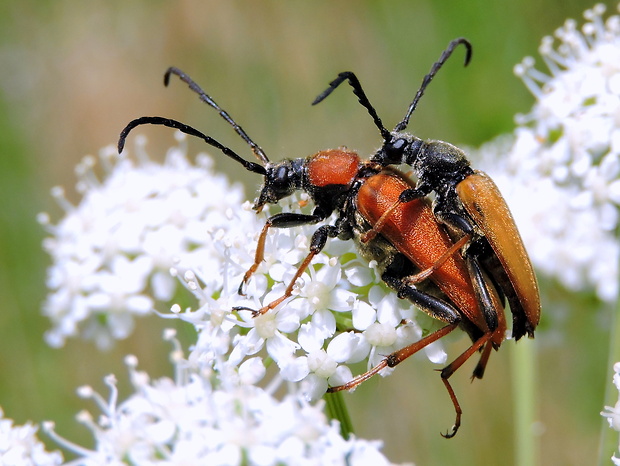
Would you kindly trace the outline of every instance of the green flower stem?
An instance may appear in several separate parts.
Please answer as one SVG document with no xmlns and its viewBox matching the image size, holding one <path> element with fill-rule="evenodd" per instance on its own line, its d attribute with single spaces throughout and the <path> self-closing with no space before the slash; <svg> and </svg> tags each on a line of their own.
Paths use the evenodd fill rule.
<svg viewBox="0 0 620 466">
<path fill-rule="evenodd" d="M 333 393 L 329 393 L 324 396 L 326 403 L 325 411 L 329 418 L 338 420 L 340 423 L 341 435 L 347 440 L 354 432 L 352 423 L 341 392 L 335 392 Z"/>
<path fill-rule="evenodd" d="M 512 349 L 512 372 L 514 407 L 515 449 L 515 466 L 535 466 L 540 464 L 539 457 L 539 442 L 535 430 L 537 415 L 536 384 L 536 350 L 535 342 L 531 340 L 518 341 Z"/>
<path fill-rule="evenodd" d="M 614 406 L 618 398 L 618 393 L 611 381 L 613 377 L 613 364 L 620 361 L 620 317 L 620 300 L 618 300 L 611 319 L 611 326 L 609 348 L 609 354 L 606 369 L 607 376 L 605 388 L 604 402 L 604 406 Z M 602 418 L 601 429 L 598 464 L 603 465 L 611 464 L 611 458 L 618 448 L 618 433 L 610 428 L 607 418 Z"/>
</svg>

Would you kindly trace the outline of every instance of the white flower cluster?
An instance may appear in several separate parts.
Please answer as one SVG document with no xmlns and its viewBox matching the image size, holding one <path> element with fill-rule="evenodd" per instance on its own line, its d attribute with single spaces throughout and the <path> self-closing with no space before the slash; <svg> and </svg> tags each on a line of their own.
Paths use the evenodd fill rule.
<svg viewBox="0 0 620 466">
<path fill-rule="evenodd" d="M 308 239 L 316 226 L 275 231 L 269 235 L 265 250 L 266 259 L 248 285 L 246 299 L 237 295 L 237 288 L 252 260 L 245 245 L 228 249 L 229 262 L 220 270 L 228 285 L 213 299 L 213 289 L 200 283 L 208 282 L 211 271 L 198 267 L 184 275 L 189 287 L 203 305 L 195 312 L 180 313 L 180 317 L 194 323 L 199 330 L 199 337 L 190 360 L 204 360 L 207 354 L 215 357 L 225 353 L 225 347 L 216 354 L 212 353 L 214 340 L 226 341 L 232 339 L 232 351 L 227 355 L 226 364 L 233 368 L 259 356 L 265 365 L 272 360 L 278 365 L 280 377 L 289 382 L 301 382 L 309 399 L 317 399 L 325 393 L 328 385 L 341 385 L 352 378 L 350 364 L 366 360 L 368 370 L 391 352 L 419 339 L 423 332 L 415 318 L 412 306 L 382 285 L 369 265 L 354 255 L 351 242 L 332 241 L 301 277 L 292 297 L 271 311 L 256 317 L 249 311 L 229 312 L 234 305 L 258 309 L 281 296 L 295 273 L 298 265 L 308 252 Z M 427 348 L 427 355 L 436 362 L 444 362 L 446 357 L 439 344 Z M 429 326 L 435 325 L 434 321 L 427 319 Z"/>
<path fill-rule="evenodd" d="M 194 258 L 216 268 L 213 257 L 217 257 L 219 245 L 215 243 L 231 228 L 231 209 L 238 209 L 243 197 L 243 191 L 239 185 L 231 186 L 222 175 L 215 175 L 211 169 L 211 158 L 200 156 L 196 166 L 187 161 L 183 144 L 169 150 L 164 165 L 150 161 L 144 149 L 145 138 L 136 138 L 137 163 L 126 157 L 121 159 L 113 147 L 104 148 L 99 155 L 105 174 L 101 181 L 95 174 L 95 159 L 87 156 L 76 170 L 80 179 L 76 188 L 83 194 L 79 205 L 73 206 L 65 198 L 61 188 L 55 188 L 52 192 L 67 215 L 57 224 L 51 224 L 46 213 L 38 217 L 51 235 L 43 245 L 54 261 L 48 272 L 47 286 L 51 291 L 43 307 L 44 313 L 52 321 L 53 327 L 46 335 L 47 342 L 54 347 L 62 346 L 66 338 L 78 335 L 95 342 L 101 349 L 110 346 L 114 339 L 126 338 L 132 331 L 135 317 L 146 314 L 157 308 L 157 302 L 170 303 L 179 284 L 170 274 L 170 268 L 181 263 L 191 268 Z"/>
<path fill-rule="evenodd" d="M 357 256 L 353 242 L 331 240 L 297 282 L 292 297 L 264 315 L 254 317 L 251 311 L 233 311 L 234 307 L 260 308 L 283 294 L 309 250 L 309 239 L 316 226 L 270 230 L 265 245 L 265 260 L 247 283 L 244 297 L 237 292 L 244 275 L 253 263 L 257 240 L 266 217 L 252 212 L 247 202 L 241 206 L 242 193 L 208 169 L 209 159 L 203 155 L 201 167 L 189 165 L 181 147 L 172 149 L 164 166 L 153 163 L 143 154 L 135 167 L 128 159 L 111 165 L 109 174 L 100 182 L 86 169 L 83 176 L 84 198 L 78 207 L 67 207 L 67 216 L 57 225 L 48 227 L 56 235 L 46 241 L 46 247 L 56 260 L 50 271 L 49 282 L 53 290 L 45 305 L 45 311 L 57 324 L 51 333 L 59 344 L 80 325 L 84 335 L 96 326 L 95 339 L 108 344 L 110 338 L 127 335 L 133 315 L 151 310 L 155 301 L 169 300 L 173 287 L 165 276 L 171 270 L 182 277 L 186 287 L 198 298 L 199 310 L 166 314 L 192 322 L 200 332 L 193 359 L 211 365 L 214 339 L 232 340 L 232 349 L 227 357 L 230 367 L 237 367 L 247 359 L 257 357 L 266 365 L 272 360 L 277 364 L 282 378 L 291 382 L 303 381 L 308 398 L 316 399 L 324 394 L 328 384 L 339 385 L 351 379 L 353 374 L 348 365 L 367 360 L 367 368 L 374 366 L 387 354 L 415 341 L 439 324 L 426 318 L 424 329 L 414 320 L 414 307 L 386 288 L 369 264 Z M 445 354 L 438 342 L 425 350 L 433 362 L 444 363 Z M 279 209 L 298 209 L 306 203 L 293 196 L 279 204 Z M 218 356 L 228 352 L 228 345 Z"/>
<path fill-rule="evenodd" d="M 610 428 L 616 431 L 620 432 L 620 399 L 613 407 L 609 406 L 605 406 L 605 410 L 600 414 L 608 420 Z M 613 369 L 614 371 L 613 382 L 617 390 L 620 392 L 620 362 L 614 364 Z M 620 466 L 620 457 L 614 456 L 612 458 L 613 463 L 617 466 Z M 620 451 L 620 441 L 618 444 L 618 451 Z"/>
<path fill-rule="evenodd" d="M 574 20 L 569 20 L 554 33 L 559 45 L 555 46 L 553 37 L 544 37 L 539 51 L 549 70 L 549 75 L 535 69 L 533 59 L 529 57 L 514 69 L 538 100 L 528 115 L 519 117 L 512 147 L 508 148 L 507 167 L 493 168 L 494 161 L 487 168 L 508 200 L 524 238 L 528 250 L 537 269 L 560 280 L 567 287 L 573 289 L 595 287 L 598 297 L 610 302 L 618 297 L 618 207 L 620 203 L 620 16 L 612 16 L 603 22 L 604 5 L 598 5 L 584 14 L 587 21 L 579 31 Z M 500 148 L 487 149 L 496 153 L 500 153 Z"/>
<path fill-rule="evenodd" d="M 390 464 L 379 451 L 380 443 L 351 438 L 343 439 L 337 422 L 327 420 L 319 405 L 310 405 L 300 394 L 290 393 L 278 401 L 269 391 L 243 382 L 242 371 L 225 373 L 206 370 L 198 373 L 190 369 L 191 364 L 183 358 L 181 350 L 175 349 L 172 359 L 175 365 L 175 379 L 164 378 L 152 381 L 146 373 L 137 370 L 137 358 L 130 356 L 125 359 L 135 393 L 125 400 L 119 403 L 115 377 L 109 376 L 104 379 L 110 390 L 108 401 L 89 387 L 83 387 L 78 391 L 82 397 L 94 400 L 102 412 L 96 423 L 90 414 L 84 411 L 78 415 L 78 420 L 90 429 L 95 439 L 95 449 L 91 450 L 75 445 L 56 434 L 53 424 L 47 423 L 44 427 L 52 438 L 79 457 L 73 464 L 88 466 L 132 464 L 168 465 L 181 464 L 238 465 L 278 465 L 361 464 L 384 465 Z M 174 334 L 167 337 L 174 341 Z"/>
<path fill-rule="evenodd" d="M 241 464 L 251 455 L 253 464 L 300 463 L 289 458 L 326 458 L 341 455 L 333 464 L 345 464 L 344 458 L 380 458 L 374 444 L 343 440 L 310 403 L 321 398 L 329 385 L 339 385 L 353 378 L 350 365 L 364 361 L 368 370 L 391 352 L 417 340 L 442 324 L 426 317 L 419 319 L 412 305 L 385 287 L 372 264 L 358 257 L 353 243 L 332 239 L 295 283 L 292 296 L 265 314 L 255 317 L 250 309 L 258 309 L 282 296 L 309 251 L 309 240 L 317 226 L 271 230 L 266 238 L 264 259 L 239 296 L 238 289 L 247 270 L 253 265 L 257 242 L 269 209 L 257 217 L 240 191 L 210 170 L 211 159 L 201 155 L 199 167 L 188 163 L 183 143 L 170 150 L 163 166 L 148 159 L 140 141 L 136 165 L 128 159 L 111 163 L 111 150 L 104 150 L 101 157 L 109 172 L 100 180 L 94 176 L 90 161 L 81 171 L 82 202 L 75 208 L 59 197 L 68 214 L 56 226 L 44 221 L 52 235 L 45 243 L 54 260 L 47 280 L 52 291 L 44 307 L 56 326 L 47 338 L 58 344 L 78 332 L 102 345 L 129 332 L 134 315 L 147 312 L 172 298 L 176 283 L 199 303 L 193 308 L 171 307 L 171 312 L 156 311 L 160 317 L 184 320 L 195 327 L 199 335 L 186 361 L 176 354 L 177 381 L 149 382 L 145 375 L 131 369 L 136 395 L 117 407 L 115 387 L 109 404 L 100 403 L 105 415 L 97 425 L 84 416 L 98 442 L 95 452 L 73 445 L 71 449 L 94 464 L 126 460 L 141 464 L 158 456 L 173 464 L 184 455 L 216 464 Z M 275 207 L 287 211 L 300 209 L 309 202 L 303 196 L 292 196 Z M 438 341 L 424 350 L 432 362 L 443 363 L 447 357 Z M 290 394 L 279 403 L 271 397 L 272 390 L 286 382 Z M 278 372 L 264 381 L 268 366 L 275 361 Z"/>
<path fill-rule="evenodd" d="M 4 417 L 3 409 L 0 409 L 0 464 L 4 465 L 25 466 L 52 466 L 62 464 L 63 460 L 62 454 L 58 451 L 50 452 L 46 451 L 42 442 L 37 438 L 36 433 L 38 428 L 28 423 L 18 426 L 13 424 L 12 420 Z"/>
</svg>

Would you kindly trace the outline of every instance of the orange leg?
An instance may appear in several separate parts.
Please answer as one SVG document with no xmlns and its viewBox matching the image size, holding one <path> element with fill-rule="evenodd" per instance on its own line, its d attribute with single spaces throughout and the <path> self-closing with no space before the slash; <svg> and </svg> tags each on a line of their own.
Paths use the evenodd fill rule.
<svg viewBox="0 0 620 466">
<path fill-rule="evenodd" d="M 471 235 L 465 235 L 436 260 L 434 264 L 418 273 L 407 278 L 407 283 L 413 285 L 421 282 L 427 278 L 431 275 L 443 265 L 452 255 L 456 253 L 471 239 Z"/>
<path fill-rule="evenodd" d="M 429 277 L 434 272 L 442 266 L 453 254 L 462 249 L 471 238 L 472 234 L 466 234 L 444 253 L 433 265 L 411 277 L 409 281 L 412 284 L 418 283 Z M 375 238 L 381 231 L 387 220 L 394 210 L 396 210 L 403 202 L 398 200 L 385 211 L 370 230 L 361 235 L 360 242 L 365 243 Z"/>
<path fill-rule="evenodd" d="M 263 314 L 276 307 L 286 299 L 291 296 L 296 281 L 306 270 L 313 259 L 319 251 L 311 251 L 306 257 L 298 269 L 282 296 L 258 310 L 254 310 L 246 307 L 235 307 L 234 310 L 252 310 L 255 316 Z M 435 271 L 440 268 L 451 255 L 455 253 L 469 240 L 470 236 L 466 235 L 445 252 L 433 265 L 422 271 L 408 278 L 406 282 L 413 285 L 426 279 Z M 239 288 L 239 294 L 242 294 L 242 287 L 246 283 L 256 270 L 264 258 L 264 250 L 266 234 L 270 225 L 266 224 L 260 234 L 254 263 L 246 273 L 242 282 Z"/>
<path fill-rule="evenodd" d="M 328 388 L 328 393 L 331 393 L 344 390 L 350 390 L 372 377 L 386 367 L 394 367 L 398 364 L 427 346 L 443 337 L 456 328 L 459 324 L 450 324 L 436 331 L 416 342 L 390 354 L 383 359 L 379 364 L 368 371 L 354 378 L 350 381 L 342 385 Z"/>
<path fill-rule="evenodd" d="M 254 262 L 250 268 L 246 272 L 240 285 L 239 284 L 238 293 L 240 295 L 245 296 L 243 289 L 251 277 L 256 271 L 261 262 L 264 260 L 264 254 L 266 238 L 267 232 L 271 225 L 268 221 L 264 226 L 260 234 L 258 239 Z"/>
<path fill-rule="evenodd" d="M 459 323 L 452 323 L 438 330 L 418 341 L 389 355 L 376 366 L 364 373 L 354 378 L 350 381 L 342 385 L 328 388 L 329 393 L 345 390 L 349 390 L 353 389 L 387 367 L 393 367 L 432 343 L 447 335 L 457 327 Z M 486 365 L 488 358 L 488 353 L 492 347 L 489 342 L 493 334 L 489 332 L 485 334 L 447 366 L 441 370 L 441 378 L 447 390 L 454 407 L 456 415 L 454 424 L 450 432 L 441 435 L 447 438 L 452 438 L 457 432 L 461 423 L 462 410 L 452 387 L 448 380 L 451 376 L 457 370 L 474 354 L 484 346 L 483 353 L 480 364 Z"/>
<path fill-rule="evenodd" d="M 242 310 L 240 309 L 252 310 L 255 317 L 264 314 L 270 310 L 275 308 L 285 300 L 291 296 L 295 284 L 298 278 L 300 278 L 318 252 L 311 251 L 306 257 L 302 263 L 299 267 L 295 275 L 290 282 L 282 296 L 276 299 L 258 310 L 254 310 L 242 307 L 235 307 L 234 310 Z"/>
<path fill-rule="evenodd" d="M 276 307 L 291 296 L 296 282 L 306 270 L 315 256 L 321 252 L 329 238 L 333 238 L 337 236 L 339 232 L 337 227 L 329 225 L 323 225 L 316 230 L 312 237 L 310 245 L 310 251 L 299 267 L 282 296 L 258 310 L 254 310 L 246 307 L 236 307 L 232 310 L 249 310 L 253 312 L 254 316 L 261 315 Z M 255 259 L 254 263 L 246 273 L 242 282 L 241 287 L 251 277 L 264 257 L 265 239 L 269 227 L 274 226 L 287 227 L 314 222 L 318 217 L 299 215 L 287 214 L 271 217 L 264 227 L 259 237 Z"/>
<path fill-rule="evenodd" d="M 360 236 L 360 242 L 365 243 L 375 238 L 380 232 L 387 220 L 394 210 L 398 208 L 402 203 L 399 199 L 383 213 L 372 228 Z"/>
<path fill-rule="evenodd" d="M 490 341 L 482 348 L 482 352 L 479 361 L 476 366 L 472 374 L 471 378 L 472 382 L 475 378 L 481 379 L 483 376 L 493 347 Z"/>
<path fill-rule="evenodd" d="M 441 371 L 441 378 L 448 391 L 456 412 L 456 417 L 455 422 L 450 432 L 441 435 L 445 438 L 451 438 L 455 436 L 460 426 L 462 411 L 455 394 L 448 380 L 470 357 L 486 344 L 490 349 L 491 345 L 488 343 L 493 333 L 485 333 L 482 337 L 481 337 L 464 352 Z M 485 364 L 488 359 L 488 351 L 483 351 L 483 359 L 486 353 Z"/>
</svg>

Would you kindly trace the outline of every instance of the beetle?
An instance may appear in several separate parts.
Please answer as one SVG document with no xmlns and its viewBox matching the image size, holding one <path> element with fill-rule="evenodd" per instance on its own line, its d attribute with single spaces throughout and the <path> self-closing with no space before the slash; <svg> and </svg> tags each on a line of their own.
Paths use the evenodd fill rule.
<svg viewBox="0 0 620 466">
<path fill-rule="evenodd" d="M 541 306 L 536 275 L 512 215 L 498 188 L 490 177 L 483 172 L 472 169 L 464 151 L 449 143 L 437 140 L 425 140 L 404 132 L 408 125 L 410 118 L 425 90 L 439 68 L 457 45 L 462 44 L 467 48 L 466 65 L 471 59 L 471 46 L 465 38 L 459 38 L 452 41 L 439 60 L 425 77 L 404 117 L 391 132 L 387 130 L 366 95 L 357 77 L 350 71 L 340 73 L 327 89 L 316 98 L 313 105 L 322 101 L 345 81 L 349 83 L 362 106 L 366 108 L 380 132 L 384 143 L 370 160 L 382 166 L 405 164 L 411 166 L 418 180 L 417 186 L 402 191 L 394 207 L 434 193 L 433 211 L 437 220 L 447 227 L 452 237 L 456 239 L 468 234 L 471 238 L 462 250 L 473 280 L 481 276 L 472 271 L 480 268 L 485 269 L 489 277 L 507 298 L 513 318 L 512 334 L 516 341 L 526 334 L 532 338 L 540 319 Z M 380 233 L 384 219 L 379 219 L 373 229 L 373 234 Z M 483 312 L 491 319 L 494 310 L 484 308 Z"/>
<path fill-rule="evenodd" d="M 258 310 L 249 309 L 256 315 L 271 311 L 291 296 L 295 283 L 330 238 L 354 239 L 363 257 L 377 262 L 383 281 L 400 296 L 447 325 L 416 342 L 387 356 L 378 365 L 344 385 L 330 388 L 330 392 L 353 388 L 386 367 L 393 367 L 426 346 L 460 327 L 469 335 L 473 344 L 441 371 L 441 377 L 454 406 L 456 418 L 451 431 L 442 436 L 453 437 L 459 429 L 462 411 L 448 379 L 467 359 L 480 350 L 481 356 L 472 376 L 482 378 L 491 350 L 499 348 L 505 336 L 504 295 L 513 300 L 526 299 L 515 291 L 505 292 L 511 277 L 505 269 L 518 265 L 510 254 L 501 255 L 513 260 L 504 266 L 482 227 L 492 222 L 476 221 L 461 209 L 449 216 L 461 203 L 441 201 L 439 193 L 432 207 L 428 195 L 432 190 L 421 184 L 425 174 L 422 157 L 412 155 L 418 140 L 401 132 L 402 121 L 392 133 L 386 131 L 353 72 L 342 73 L 313 103 L 320 102 L 345 80 L 349 81 L 360 101 L 368 110 L 384 136 L 384 144 L 370 160 L 362 161 L 358 154 L 345 148 L 320 151 L 309 157 L 271 162 L 264 152 L 230 116 L 187 75 L 173 66 L 164 74 L 164 85 L 168 84 L 171 75 L 176 75 L 224 118 L 250 147 L 260 163 L 247 161 L 230 148 L 190 126 L 172 119 L 160 117 L 141 117 L 130 122 L 120 134 L 118 148 L 122 153 L 126 137 L 137 125 L 150 124 L 167 126 L 199 138 L 241 164 L 246 170 L 262 175 L 264 182 L 253 207 L 259 213 L 266 204 L 274 204 L 298 190 L 307 191 L 315 206 L 311 214 L 284 212 L 269 216 L 259 236 L 254 262 L 245 275 L 239 287 L 239 294 L 263 260 L 266 236 L 270 228 L 287 228 L 322 222 L 335 211 L 338 215 L 335 224 L 318 226 L 311 239 L 309 253 L 303 261 L 282 296 Z M 462 38 L 451 43 L 426 76 L 414 100 L 415 104 L 432 78 L 460 43 L 467 47 L 466 65 L 471 55 L 471 46 Z M 520 318 L 512 320 L 527 327 L 532 337 L 537 321 L 526 311 L 516 311 Z M 402 162 L 411 164 L 419 177 L 417 184 L 393 166 Z M 440 170 L 440 151 L 429 154 L 432 171 Z M 432 185 L 437 193 L 441 187 L 438 182 Z M 414 108 L 412 104 L 406 117 L 407 122 Z"/>
</svg>

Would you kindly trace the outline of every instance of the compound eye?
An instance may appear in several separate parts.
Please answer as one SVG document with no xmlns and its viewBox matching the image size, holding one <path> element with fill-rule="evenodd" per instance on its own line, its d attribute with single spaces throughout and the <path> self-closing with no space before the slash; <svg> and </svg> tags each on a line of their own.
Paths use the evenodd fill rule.
<svg viewBox="0 0 620 466">
<path fill-rule="evenodd" d="M 284 166 L 279 166 L 275 172 L 272 179 L 272 184 L 276 189 L 288 186 L 289 182 L 289 171 L 288 167 Z"/>
<path fill-rule="evenodd" d="M 406 146 L 407 144 L 407 140 L 403 138 L 399 138 L 392 141 L 389 145 L 389 150 L 391 151 L 398 152 L 402 152 Z"/>
</svg>

